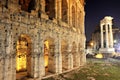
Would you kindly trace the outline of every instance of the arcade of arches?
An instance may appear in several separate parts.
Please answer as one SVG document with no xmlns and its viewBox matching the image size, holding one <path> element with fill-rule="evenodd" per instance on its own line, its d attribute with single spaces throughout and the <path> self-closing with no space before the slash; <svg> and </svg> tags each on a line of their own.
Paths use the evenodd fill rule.
<svg viewBox="0 0 120 80">
<path fill-rule="evenodd" d="M 50 75 L 59 74 L 64 73 L 62 72 L 67 72 L 76 68 L 79 68 L 80 66 L 84 66 L 85 62 L 86 62 L 84 48 L 85 50 L 85 43 L 84 20 L 85 13 L 84 8 L 84 0 L 4 0 L 0 1 L 0 16 L 0 29 L 0 80 L 20 80 L 35 79 L 40 80 Z"/>
</svg>

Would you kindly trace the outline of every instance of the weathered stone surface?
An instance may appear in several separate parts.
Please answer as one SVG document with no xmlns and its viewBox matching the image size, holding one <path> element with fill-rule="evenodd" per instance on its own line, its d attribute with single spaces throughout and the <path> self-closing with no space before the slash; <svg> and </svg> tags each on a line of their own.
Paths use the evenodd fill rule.
<svg viewBox="0 0 120 80">
<path fill-rule="evenodd" d="M 37 6 L 33 8 L 28 6 L 25 6 L 25 4 L 28 4 L 30 0 L 26 1 L 24 5 L 20 0 L 12 1 L 12 0 L 5 3 L 5 1 L 3 0 L 3 3 L 1 0 L 0 7 L 0 18 L 0 80 L 11 80 L 21 79 L 23 78 L 27 80 L 32 79 L 36 79 L 40 80 L 43 76 L 47 76 L 52 74 L 56 74 L 64 72 L 79 66 L 85 64 L 85 57 L 84 52 L 80 52 L 80 51 L 84 50 L 85 46 L 84 21 L 84 5 L 78 1 L 74 1 L 81 6 L 76 6 L 79 8 L 76 8 L 78 12 L 75 13 L 81 13 L 75 15 L 80 15 L 80 17 L 76 16 L 74 17 L 80 18 L 80 21 L 72 22 L 72 18 L 75 18 L 71 15 L 70 8 L 73 4 L 74 8 L 75 6 L 76 5 L 71 3 L 73 2 L 65 2 L 67 5 L 71 5 L 67 7 L 65 7 L 61 6 L 62 2 L 62 0 L 58 0 L 60 1 L 58 2 L 55 1 L 56 6 L 55 4 L 54 6 L 52 0 L 49 4 L 43 0 L 39 2 L 40 0 L 37 0 Z M 27 71 L 25 73 L 21 71 L 21 72 L 17 71 L 19 64 L 24 64 L 24 62 L 27 64 L 23 66 L 27 66 L 25 71 Z M 63 14 L 62 12 L 60 13 L 62 7 L 69 11 L 64 14 L 69 16 L 68 17 L 66 16 L 67 21 L 62 19 Z M 45 56 L 47 54 L 48 60 L 48 64 L 49 65 L 45 66 L 46 61 Z M 49 7 L 45 7 L 45 3 L 49 5 L 50 9 L 47 8 Z M 74 26 L 74 30 L 72 23 L 76 23 L 76 26 Z M 18 1 L 22 4 L 17 4 Z M 43 5 L 38 5 L 38 3 L 42 4 Z M 21 63 L 18 63 L 18 61 L 21 61 Z M 79 50 L 78 48 L 83 49 Z M 47 41 L 47 43 L 44 42 Z"/>
</svg>

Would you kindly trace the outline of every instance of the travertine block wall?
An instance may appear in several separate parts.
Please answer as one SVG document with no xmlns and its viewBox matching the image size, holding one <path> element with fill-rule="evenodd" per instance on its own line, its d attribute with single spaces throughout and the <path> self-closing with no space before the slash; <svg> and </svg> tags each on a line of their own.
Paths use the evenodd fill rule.
<svg viewBox="0 0 120 80">
<path fill-rule="evenodd" d="M 68 5 L 68 23 L 64 22 L 61 20 L 62 16 L 59 9 L 61 9 L 61 1 L 63 0 L 55 0 L 55 17 L 51 20 L 50 18 L 49 20 L 49 15 L 46 15 L 45 10 L 45 2 L 43 2 L 47 0 L 41 0 L 41 2 L 36 0 L 35 0 L 36 4 L 35 9 L 30 11 L 32 12 L 31 13 L 22 10 L 20 5 L 17 2 L 20 0 L 13 1 L 15 0 L 12 0 L 7 2 L 3 1 L 0 1 L 0 51 L 0 80 L 16 80 L 16 75 L 19 73 L 16 73 L 16 61 L 17 55 L 16 57 L 16 52 L 17 40 L 18 42 L 20 36 L 23 35 L 25 36 L 31 46 L 29 55 L 27 55 L 29 63 L 27 65 L 27 75 L 32 79 L 36 78 L 40 80 L 43 76 L 47 76 L 47 72 L 45 71 L 44 60 L 44 41 L 47 40 L 51 40 L 52 38 L 52 45 L 50 46 L 51 49 L 52 50 L 49 55 L 49 60 L 48 71 L 49 71 L 55 74 L 61 73 L 63 72 L 85 64 L 85 55 L 84 51 L 85 47 L 85 42 L 84 23 L 84 5 L 78 0 L 77 0 L 75 4 L 73 4 L 68 0 L 66 0 L 66 1 Z M 72 28 L 71 22 L 72 24 L 71 7 L 74 6 L 75 8 L 76 14 L 77 12 L 78 11 L 82 14 L 77 14 L 78 15 L 82 15 L 79 17 L 81 21 L 76 21 L 76 26 Z M 63 44 L 62 43 L 63 39 L 65 41 L 65 45 Z M 73 42 L 76 46 L 74 48 Z M 40 9 L 39 5 L 40 6 L 42 7 Z M 66 60 L 64 62 L 63 58 L 64 59 Z M 65 67 L 66 69 L 62 68 Z M 77 6 L 74 5 L 78 4 L 77 5 Z M 51 47 L 51 46 L 55 46 L 53 47 Z M 41 12 L 38 11 L 40 10 Z"/>
</svg>

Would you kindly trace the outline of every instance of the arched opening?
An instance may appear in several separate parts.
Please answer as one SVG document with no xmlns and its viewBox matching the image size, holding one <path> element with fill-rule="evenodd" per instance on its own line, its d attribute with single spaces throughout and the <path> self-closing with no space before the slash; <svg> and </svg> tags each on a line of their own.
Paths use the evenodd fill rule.
<svg viewBox="0 0 120 80">
<path fill-rule="evenodd" d="M 48 75 L 56 73 L 55 72 L 55 56 L 54 58 L 55 54 L 54 55 L 55 46 L 53 42 L 55 41 L 51 38 L 49 38 L 45 40 L 44 43 L 44 61 L 45 71 L 45 75 Z"/>
<path fill-rule="evenodd" d="M 62 40 L 61 44 L 61 48 L 62 58 L 62 70 L 63 72 L 67 70 L 68 70 L 68 55 L 67 51 L 68 47 L 67 41 Z"/>
<path fill-rule="evenodd" d="M 21 9 L 25 11 L 31 12 L 31 10 L 35 10 L 35 0 L 19 0 L 19 4 L 21 5 Z"/>
<path fill-rule="evenodd" d="M 66 0 L 62 0 L 62 21 L 68 23 L 68 5 Z"/>
<path fill-rule="evenodd" d="M 31 55 L 30 57 L 31 53 L 31 40 L 29 36 L 25 35 L 20 35 L 17 41 L 16 50 L 16 73 L 17 71 L 16 78 L 18 79 L 28 76 L 32 75 L 31 74 Z"/>
<path fill-rule="evenodd" d="M 72 47 L 73 60 L 73 67 L 76 67 L 77 65 L 77 54 L 76 50 L 77 46 L 76 46 L 75 42 L 73 42 Z"/>
<path fill-rule="evenodd" d="M 75 12 L 75 8 L 76 7 L 72 6 L 72 26 L 75 27 L 75 14 L 76 16 Z"/>
<path fill-rule="evenodd" d="M 49 19 L 53 20 L 54 17 L 55 19 L 55 0 L 45 0 L 45 11 L 49 18 Z"/>
</svg>

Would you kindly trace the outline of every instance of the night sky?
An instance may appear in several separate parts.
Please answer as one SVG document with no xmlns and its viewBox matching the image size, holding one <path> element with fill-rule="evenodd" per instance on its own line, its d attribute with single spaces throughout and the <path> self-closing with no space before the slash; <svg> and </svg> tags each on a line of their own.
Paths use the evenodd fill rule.
<svg viewBox="0 0 120 80">
<path fill-rule="evenodd" d="M 86 37 L 87 41 L 89 41 L 91 37 L 91 34 L 94 30 L 97 25 L 99 25 L 100 21 L 101 20 L 106 16 L 111 16 L 115 19 L 113 21 L 115 26 L 120 28 L 120 0 L 86 0 L 85 9 L 86 16 L 85 17 L 85 29 Z"/>
</svg>

